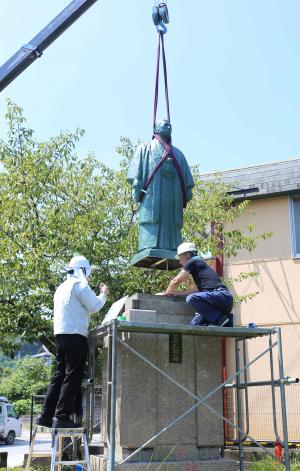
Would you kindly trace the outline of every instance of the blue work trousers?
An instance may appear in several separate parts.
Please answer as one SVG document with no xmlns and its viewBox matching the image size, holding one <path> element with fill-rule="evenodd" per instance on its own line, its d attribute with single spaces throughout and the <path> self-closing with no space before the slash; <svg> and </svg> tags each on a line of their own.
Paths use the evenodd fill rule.
<svg viewBox="0 0 300 471">
<path fill-rule="evenodd" d="M 233 306 L 233 297 L 229 290 L 224 288 L 220 288 L 215 290 L 209 291 L 197 292 L 190 295 L 186 297 L 186 302 L 194 308 L 196 312 L 195 317 L 191 320 L 191 325 L 206 325 L 209 323 L 216 323 L 222 316 L 230 314 L 231 310 Z"/>
</svg>

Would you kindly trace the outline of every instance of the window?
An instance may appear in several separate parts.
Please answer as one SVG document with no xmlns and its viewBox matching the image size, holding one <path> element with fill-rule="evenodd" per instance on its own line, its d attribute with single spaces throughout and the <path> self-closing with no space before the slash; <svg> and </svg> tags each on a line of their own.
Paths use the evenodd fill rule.
<svg viewBox="0 0 300 471">
<path fill-rule="evenodd" d="M 18 418 L 18 416 L 13 406 L 11 405 L 7 405 L 7 416 L 10 417 L 14 418 Z"/>
<path fill-rule="evenodd" d="M 292 247 L 292 256 L 295 257 L 300 257 L 300 196 L 298 197 L 294 197 L 290 199 L 290 211 L 291 223 L 291 227 L 292 235 L 291 233 Z"/>
</svg>

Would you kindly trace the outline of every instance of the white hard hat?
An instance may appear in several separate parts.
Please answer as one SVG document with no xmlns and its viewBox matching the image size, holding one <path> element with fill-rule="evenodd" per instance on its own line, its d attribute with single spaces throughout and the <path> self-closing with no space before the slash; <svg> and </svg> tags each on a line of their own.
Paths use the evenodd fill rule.
<svg viewBox="0 0 300 471">
<path fill-rule="evenodd" d="M 177 253 L 176 258 L 179 259 L 179 255 L 180 255 L 187 252 L 197 252 L 197 249 L 194 243 L 190 242 L 185 242 L 180 245 L 179 245 L 177 249 Z"/>
<path fill-rule="evenodd" d="M 91 268 L 91 266 L 89 262 L 84 256 L 78 255 L 79 256 L 75 256 L 70 260 L 68 268 L 85 268 L 90 270 Z"/>
</svg>

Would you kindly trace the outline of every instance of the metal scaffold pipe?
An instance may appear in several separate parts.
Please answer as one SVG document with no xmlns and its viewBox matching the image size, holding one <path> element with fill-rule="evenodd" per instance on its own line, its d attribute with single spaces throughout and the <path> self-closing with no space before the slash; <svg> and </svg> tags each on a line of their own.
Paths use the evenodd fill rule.
<svg viewBox="0 0 300 471">
<path fill-rule="evenodd" d="M 284 379 L 283 354 L 282 346 L 281 327 L 276 329 L 277 334 L 278 348 L 278 358 L 279 376 L 281 380 L 280 386 L 281 406 L 282 420 L 284 444 L 285 453 L 284 454 L 285 466 L 287 471 L 290 471 L 289 447 L 288 444 L 288 429 L 286 411 L 286 405 L 285 388 Z"/>
</svg>

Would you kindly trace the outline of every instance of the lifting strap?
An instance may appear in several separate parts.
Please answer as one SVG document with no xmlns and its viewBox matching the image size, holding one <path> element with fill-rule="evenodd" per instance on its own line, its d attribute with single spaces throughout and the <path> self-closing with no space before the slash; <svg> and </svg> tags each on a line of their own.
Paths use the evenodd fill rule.
<svg viewBox="0 0 300 471">
<path fill-rule="evenodd" d="M 150 175 L 147 180 L 144 184 L 143 188 L 141 191 L 140 200 L 138 201 L 142 202 L 146 192 L 149 186 L 155 175 L 164 162 L 170 157 L 175 168 L 177 172 L 180 182 L 183 198 L 183 207 L 186 208 L 187 204 L 187 198 L 186 191 L 183 174 L 180 166 L 172 150 L 172 146 L 164 141 L 159 134 L 154 134 L 154 138 L 155 138 L 161 143 L 165 150 L 161 158 Z"/>
<path fill-rule="evenodd" d="M 162 55 L 165 89 L 167 116 L 169 123 L 170 121 L 170 108 L 169 101 L 168 80 L 166 56 L 165 50 L 164 37 L 165 32 L 167 31 L 157 27 L 158 35 L 157 59 L 156 70 L 155 86 L 154 97 L 153 127 L 153 137 L 159 141 L 164 148 L 164 153 L 146 181 L 143 186 L 140 197 L 140 203 L 142 202 L 151 182 L 157 172 L 165 161 L 170 157 L 178 175 L 182 192 L 183 206 L 186 209 L 187 199 L 186 190 L 182 171 L 172 149 L 172 141 L 169 145 L 160 135 L 155 133 L 155 127 L 158 101 L 159 81 L 160 57 Z M 160 5 L 165 7 L 166 7 L 165 3 Z M 169 22 L 168 17 L 166 22 Z"/>
<path fill-rule="evenodd" d="M 152 137 L 155 138 L 161 143 L 164 148 L 164 153 L 152 172 L 144 184 L 141 192 L 139 201 L 142 202 L 149 186 L 155 175 L 164 162 L 170 157 L 178 175 L 181 187 L 183 199 L 183 207 L 185 208 L 187 204 L 187 196 L 183 174 L 180 166 L 172 150 L 172 143 L 168 144 L 162 137 L 154 132 Z M 159 41 L 158 40 L 157 59 L 156 77 L 155 86 L 154 105 L 153 124 L 153 131 L 155 128 L 158 102 L 159 90 L 160 61 L 161 53 L 162 52 L 165 92 L 167 116 L 169 123 L 170 121 L 170 117 L 169 102 L 168 89 L 167 70 L 164 43 L 164 32 L 158 29 Z"/>
<path fill-rule="evenodd" d="M 164 76 L 165 94 L 166 102 L 167 118 L 170 123 L 169 95 L 168 97 L 168 84 L 167 71 L 165 51 L 164 44 L 164 32 L 159 30 L 158 33 L 159 39 L 158 43 L 157 56 L 156 79 L 155 84 L 154 105 L 153 122 L 153 130 L 155 127 L 158 103 L 159 89 L 160 62 L 160 57 L 162 55 L 163 65 Z"/>
</svg>

